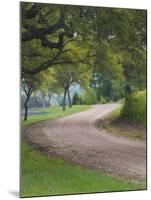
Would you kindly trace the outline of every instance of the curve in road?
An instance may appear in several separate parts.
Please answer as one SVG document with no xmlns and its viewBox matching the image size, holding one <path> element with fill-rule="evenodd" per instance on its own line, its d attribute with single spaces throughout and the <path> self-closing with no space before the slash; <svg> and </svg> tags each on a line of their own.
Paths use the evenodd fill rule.
<svg viewBox="0 0 151 200">
<path fill-rule="evenodd" d="M 135 141 L 125 138 L 112 135 L 99 130 L 95 125 L 96 120 L 99 119 L 119 106 L 118 104 L 105 104 L 103 105 L 94 105 L 88 110 L 71 115 L 72 116 L 62 117 L 54 120 L 50 120 L 33 124 L 26 128 L 24 136 L 25 140 L 33 146 L 33 147 L 45 152 L 49 155 L 55 155 L 63 157 L 64 159 L 77 164 L 88 167 L 108 173 L 115 176 L 119 176 L 130 180 L 139 181 L 144 181 L 146 176 L 146 145 L 145 141 Z"/>
</svg>

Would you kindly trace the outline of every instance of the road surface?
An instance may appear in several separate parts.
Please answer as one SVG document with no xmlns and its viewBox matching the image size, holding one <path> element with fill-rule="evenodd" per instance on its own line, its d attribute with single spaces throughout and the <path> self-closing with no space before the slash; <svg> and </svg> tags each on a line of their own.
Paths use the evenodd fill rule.
<svg viewBox="0 0 151 200">
<path fill-rule="evenodd" d="M 59 156 L 63 158 L 69 162 L 77 164 L 93 169 L 99 170 L 112 175 L 131 180 L 136 181 L 144 181 L 146 176 L 146 145 L 145 141 L 135 141 L 125 138 L 117 136 L 114 136 L 98 129 L 95 122 L 99 119 L 119 106 L 118 104 L 105 104 L 103 105 L 94 105 L 89 109 L 85 111 L 81 112 L 68 116 L 59 118 L 55 120 L 50 120 L 33 124 L 26 128 L 24 134 L 24 138 L 32 147 L 40 150 L 51 156 L 52 155 Z"/>
</svg>

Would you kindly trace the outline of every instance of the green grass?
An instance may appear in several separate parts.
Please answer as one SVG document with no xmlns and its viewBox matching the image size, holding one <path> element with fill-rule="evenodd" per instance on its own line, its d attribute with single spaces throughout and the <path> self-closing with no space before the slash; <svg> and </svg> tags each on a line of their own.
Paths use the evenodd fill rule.
<svg viewBox="0 0 151 200">
<path fill-rule="evenodd" d="M 144 130 L 139 130 L 135 128 L 130 128 L 132 127 L 127 128 L 125 125 L 124 128 L 121 124 L 119 125 L 115 124 L 117 125 L 113 124 L 103 124 L 102 127 L 104 129 L 108 132 L 113 134 L 113 135 L 125 137 L 132 140 L 144 140 L 146 139 L 146 135 L 145 132 L 147 132 L 143 129 Z"/>
<path fill-rule="evenodd" d="M 72 165 L 68 163 L 62 159 L 54 157 L 48 157 L 44 155 L 40 152 L 36 150 L 31 149 L 28 145 L 22 142 L 21 151 L 21 187 L 20 196 L 23 197 L 33 196 L 54 195 L 80 193 L 102 192 L 115 191 L 132 190 L 145 189 L 145 184 L 138 184 L 116 178 L 114 177 L 108 176 L 103 173 L 88 169 L 82 167 L 77 165 Z M 50 109 L 50 113 L 49 117 L 44 115 L 45 116 L 30 116 L 28 122 L 23 122 L 23 126 L 26 126 L 36 121 L 45 120 L 49 118 L 55 118 L 59 116 L 63 116 L 77 112 L 87 108 L 89 108 L 85 106 L 76 106 L 70 109 L 73 110 L 68 110 L 64 113 L 58 108 L 54 108 Z"/>
<path fill-rule="evenodd" d="M 105 115 L 104 119 L 112 119 L 112 120 L 116 119 L 120 116 L 122 108 L 122 103 L 121 106 L 120 106 L 116 109 L 106 115 Z"/>
<path fill-rule="evenodd" d="M 22 121 L 22 125 L 25 126 L 35 122 L 51 119 L 55 119 L 56 118 L 65 116 L 73 114 L 79 112 L 83 111 L 90 108 L 92 106 L 88 105 L 75 105 L 70 108 L 67 107 L 65 111 L 62 111 L 62 107 L 55 106 L 53 107 L 45 108 L 33 109 L 30 111 L 41 112 L 45 112 L 48 114 L 40 115 L 41 114 L 37 115 L 32 115 L 28 116 L 28 120 L 26 121 Z"/>
<path fill-rule="evenodd" d="M 122 109 L 122 105 L 121 107 L 115 110 L 108 114 L 104 117 L 103 122 L 101 122 L 101 128 L 105 129 L 106 131 L 115 135 L 120 136 L 126 137 L 130 139 L 135 140 L 137 139 L 142 140 L 146 139 L 146 129 L 144 125 L 132 122 L 130 122 L 124 119 L 123 120 L 121 115 Z"/>
<path fill-rule="evenodd" d="M 131 182 L 120 180 L 118 179 L 93 170 L 89 170 L 76 165 L 72 165 L 59 158 L 48 158 L 37 151 L 32 149 L 25 144 L 23 144 L 22 149 L 22 168 L 21 191 L 21 196 L 24 197 L 31 196 L 52 195 L 67 194 L 80 193 L 99 192 L 116 191 L 129 190 L 144 189 L 144 185 L 135 184 Z"/>
</svg>

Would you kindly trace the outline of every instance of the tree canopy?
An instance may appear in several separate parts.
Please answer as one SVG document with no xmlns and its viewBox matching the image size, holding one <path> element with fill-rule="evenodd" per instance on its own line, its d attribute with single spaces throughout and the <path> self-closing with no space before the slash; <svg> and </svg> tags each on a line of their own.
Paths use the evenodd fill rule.
<svg viewBox="0 0 151 200">
<path fill-rule="evenodd" d="M 37 3 L 21 2 L 21 29 L 22 51 L 22 74 L 31 74 L 31 75 L 39 73 L 53 66 L 70 64 L 71 65 L 77 63 L 86 63 L 95 67 L 99 72 L 113 76 L 113 78 L 125 76 L 129 82 L 130 77 L 126 69 L 129 68 L 137 68 L 137 74 L 142 73 L 145 75 L 146 57 L 146 11 L 144 10 L 123 9 L 117 8 L 105 8 L 81 6 L 45 4 Z M 85 55 L 81 56 L 83 51 L 87 52 Z M 31 59 L 34 64 L 30 65 Z M 69 54 L 75 55 L 72 58 Z"/>
<path fill-rule="evenodd" d="M 47 93 L 51 94 L 53 90 L 60 91 L 66 90 L 66 92 L 70 100 L 70 85 L 77 83 L 85 88 L 92 83 L 93 74 L 103 77 L 95 84 L 100 84 L 100 86 L 93 89 L 97 89 L 96 97 L 99 99 L 103 93 L 108 98 L 112 98 L 114 90 L 116 99 L 123 96 L 123 86 L 125 89 L 126 93 L 136 90 L 144 89 L 146 86 L 146 10 L 98 7 L 48 4 L 27 2 L 21 2 L 21 70 L 23 87 L 29 85 L 42 91 L 47 89 Z"/>
</svg>

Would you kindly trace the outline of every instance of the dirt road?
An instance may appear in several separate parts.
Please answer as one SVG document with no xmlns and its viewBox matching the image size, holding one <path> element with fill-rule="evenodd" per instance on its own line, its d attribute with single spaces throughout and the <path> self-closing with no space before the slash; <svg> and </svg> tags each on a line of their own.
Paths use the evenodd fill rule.
<svg viewBox="0 0 151 200">
<path fill-rule="evenodd" d="M 146 174 L 146 143 L 143 141 L 133 141 L 122 137 L 114 136 L 108 133 L 101 132 L 95 125 L 96 120 L 99 119 L 116 108 L 119 104 L 106 104 L 104 105 L 95 105 L 91 107 L 91 109 L 65 117 L 59 118 L 55 120 L 51 120 L 34 124 L 29 126 L 25 131 L 24 136 L 27 142 L 31 144 L 35 148 L 36 148 L 50 155 L 56 155 L 62 157 L 70 162 L 105 172 L 115 176 L 119 176 L 128 179 L 138 181 L 144 181 Z"/>
</svg>

